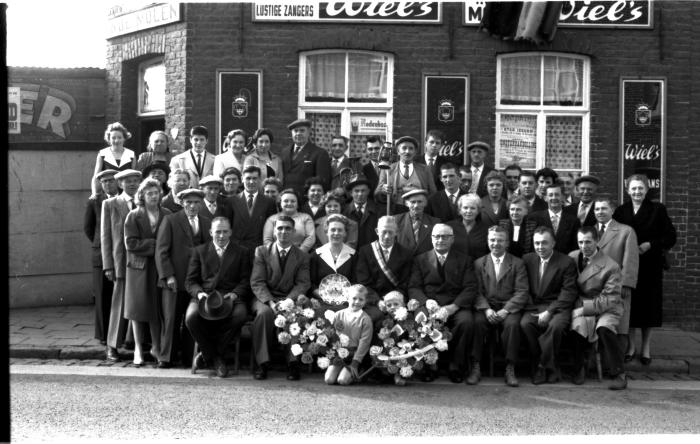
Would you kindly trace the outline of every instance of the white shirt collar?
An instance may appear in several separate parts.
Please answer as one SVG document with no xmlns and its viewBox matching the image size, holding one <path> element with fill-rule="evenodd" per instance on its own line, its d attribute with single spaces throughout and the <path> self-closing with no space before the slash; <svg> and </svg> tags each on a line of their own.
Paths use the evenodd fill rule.
<svg viewBox="0 0 700 444">
<path fill-rule="evenodd" d="M 550 218 L 554 215 L 561 217 L 562 213 L 562 209 L 558 210 L 560 211 L 555 213 L 552 209 L 548 209 L 550 216 Z"/>
<path fill-rule="evenodd" d="M 493 254 L 491 254 L 491 257 L 494 264 L 496 264 L 496 259 L 498 259 L 500 260 L 500 264 L 498 265 L 502 265 L 504 261 L 505 257 L 505 254 L 499 258 Z"/>
<path fill-rule="evenodd" d="M 351 259 L 352 255 L 355 253 L 355 249 L 346 244 L 344 244 L 338 257 L 335 262 L 332 255 L 330 245 L 330 241 L 315 250 L 319 257 L 335 271 L 339 268 L 346 262 Z"/>
</svg>

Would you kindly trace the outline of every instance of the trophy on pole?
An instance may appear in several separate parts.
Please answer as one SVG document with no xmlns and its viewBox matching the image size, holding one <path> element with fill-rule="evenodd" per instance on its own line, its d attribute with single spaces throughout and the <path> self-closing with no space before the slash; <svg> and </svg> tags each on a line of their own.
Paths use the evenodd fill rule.
<svg viewBox="0 0 700 444">
<path fill-rule="evenodd" d="M 378 159 L 379 159 L 378 166 L 379 169 L 387 171 L 386 178 L 387 176 L 387 187 L 389 187 L 390 176 L 389 171 L 394 155 L 394 146 L 392 142 L 387 141 L 383 143 L 382 147 L 379 152 Z M 386 206 L 387 204 L 386 214 L 390 216 L 391 197 L 391 193 L 387 191 L 386 196 Z"/>
</svg>

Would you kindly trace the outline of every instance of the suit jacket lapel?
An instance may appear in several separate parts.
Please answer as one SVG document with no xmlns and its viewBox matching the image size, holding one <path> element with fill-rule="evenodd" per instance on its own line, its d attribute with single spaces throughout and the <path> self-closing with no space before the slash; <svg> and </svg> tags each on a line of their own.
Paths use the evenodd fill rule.
<svg viewBox="0 0 700 444">
<path fill-rule="evenodd" d="M 599 248 L 602 248 L 610 242 L 616 237 L 619 232 L 619 227 L 614 219 L 611 219 L 606 227 L 605 231 L 602 236 L 599 240 L 598 244 Z"/>
<path fill-rule="evenodd" d="M 497 278 L 497 282 L 504 278 L 503 277 L 509 273 L 512 268 L 512 258 L 508 256 L 510 255 L 505 254 L 503 258 L 500 268 L 500 273 Z"/>
<path fill-rule="evenodd" d="M 584 282 L 598 274 L 603 267 L 601 266 L 600 261 L 601 256 L 598 254 L 596 254 L 592 261 L 582 270 L 578 277 L 578 282 L 582 284 Z"/>
<path fill-rule="evenodd" d="M 550 258 L 547 264 L 543 275 L 540 281 L 539 290 L 539 295 L 542 295 L 546 289 L 549 285 L 554 274 L 556 258 L 555 260 L 556 251 Z M 539 273 L 539 263 L 538 268 L 537 273 Z"/>
<path fill-rule="evenodd" d="M 189 223 L 189 221 L 183 209 L 177 213 L 176 221 L 178 225 L 192 245 L 193 242 L 193 236 L 192 229 Z M 200 231 L 201 229 L 201 223 L 200 225 Z"/>
<path fill-rule="evenodd" d="M 206 257 L 207 268 L 210 270 L 216 270 L 215 281 L 218 282 L 218 272 L 222 269 L 219 258 L 214 245 L 213 241 L 210 241 L 207 246 Z M 215 283 L 211 288 L 215 288 Z"/>
</svg>

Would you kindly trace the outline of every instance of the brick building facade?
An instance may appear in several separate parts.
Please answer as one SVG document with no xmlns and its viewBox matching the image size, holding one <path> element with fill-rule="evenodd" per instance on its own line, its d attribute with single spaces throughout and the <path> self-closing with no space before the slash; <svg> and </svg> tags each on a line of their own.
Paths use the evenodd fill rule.
<svg viewBox="0 0 700 444">
<path fill-rule="evenodd" d="M 418 138 L 424 137 L 424 76 L 458 75 L 468 77 L 466 120 L 469 141 L 482 140 L 498 146 L 499 114 L 505 123 L 508 109 L 498 109 L 499 62 L 506 55 L 526 53 L 544 57 L 551 55 L 580 57 L 587 77 L 583 87 L 585 108 L 580 124 L 573 116 L 575 128 L 581 127 L 581 150 L 575 172 L 597 174 L 602 180 L 602 189 L 617 196 L 620 188 L 620 102 L 621 78 L 665 78 L 666 103 L 664 200 L 678 232 L 678 242 L 671 252 L 673 267 L 665 276 L 664 321 L 686 328 L 700 330 L 700 240 L 700 202 L 691 197 L 700 192 L 700 182 L 690 174 L 700 169 L 700 151 L 695 144 L 700 133 L 700 81 L 695 74 L 700 57 L 697 41 L 700 35 L 695 24 L 700 21 L 700 7 L 692 2 L 668 2 L 648 2 L 651 25 L 645 28 L 605 27 L 559 27 L 552 42 L 541 45 L 497 39 L 466 24 L 466 2 L 442 3 L 439 19 L 430 24 L 413 23 L 294 21 L 267 21 L 255 17 L 255 5 L 249 3 L 181 4 L 178 22 L 111 38 L 108 42 L 106 121 L 120 120 L 136 133 L 151 116 L 138 117 L 139 64 L 155 57 L 162 57 L 165 73 L 162 121 L 167 132 L 177 128 L 174 150 L 187 150 L 186 130 L 194 124 L 205 124 L 212 134 L 223 134 L 233 128 L 220 128 L 217 119 L 217 70 L 261 71 L 262 125 L 271 129 L 276 136 L 273 149 L 278 150 L 291 141 L 285 126 L 298 116 L 308 116 L 319 110 L 299 92 L 309 77 L 299 80 L 303 60 L 323 51 L 375 53 L 390 62 L 388 98 L 383 96 L 389 107 L 378 112 L 387 123 L 389 140 L 408 134 Z M 334 130 L 348 135 L 347 116 L 353 117 L 352 103 L 335 122 Z M 219 136 L 211 138 L 209 149 L 216 153 L 220 148 Z M 369 104 L 364 113 L 376 111 Z"/>
</svg>

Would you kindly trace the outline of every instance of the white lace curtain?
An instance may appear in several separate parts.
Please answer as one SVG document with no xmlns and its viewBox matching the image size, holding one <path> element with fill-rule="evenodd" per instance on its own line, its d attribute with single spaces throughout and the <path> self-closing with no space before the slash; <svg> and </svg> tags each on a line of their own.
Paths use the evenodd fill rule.
<svg viewBox="0 0 700 444">
<path fill-rule="evenodd" d="M 307 100 L 320 100 L 345 101 L 345 73 L 346 53 L 331 53 L 310 55 L 306 59 L 306 90 L 305 95 Z M 348 67 L 348 101 L 381 100 L 386 100 L 387 92 L 387 83 L 388 61 L 387 57 L 368 54 L 351 54 L 347 55 Z"/>
<path fill-rule="evenodd" d="M 501 69 L 501 94 L 500 103 L 504 105 L 532 105 L 581 106 L 583 102 L 583 61 L 579 59 L 555 56 L 544 56 L 544 73 L 542 73 L 542 56 L 507 57 L 502 60 Z M 541 80 L 544 87 L 543 94 L 540 90 Z"/>
</svg>

